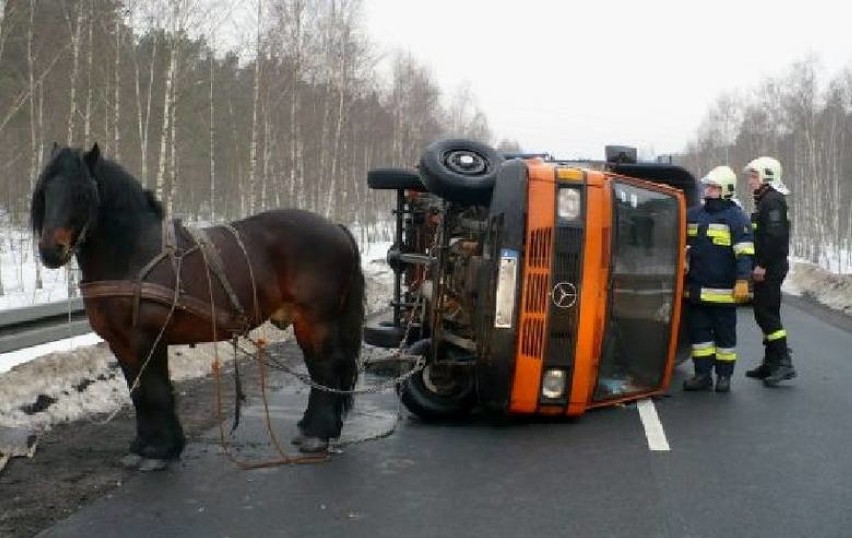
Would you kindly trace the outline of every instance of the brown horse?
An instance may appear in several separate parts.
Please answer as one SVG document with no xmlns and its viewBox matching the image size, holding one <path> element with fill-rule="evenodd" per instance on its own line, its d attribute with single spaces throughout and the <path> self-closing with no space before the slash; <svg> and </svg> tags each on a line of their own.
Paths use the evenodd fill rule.
<svg viewBox="0 0 852 538">
<path fill-rule="evenodd" d="M 125 461 L 143 468 L 160 468 L 180 455 L 186 442 L 175 408 L 175 398 L 168 371 L 167 345 L 225 340 L 243 334 L 268 319 L 282 329 L 292 324 L 310 374 L 315 383 L 346 392 L 355 385 L 364 313 L 364 281 L 357 245 L 348 230 L 315 214 L 295 209 L 268 211 L 232 223 L 199 230 L 165 219 L 162 206 L 134 177 L 116 163 L 101 157 L 97 144 L 89 151 L 56 147 L 40 176 L 32 196 L 31 221 L 43 265 L 57 269 L 75 255 L 82 273 L 81 290 L 91 326 L 109 345 L 125 374 L 136 413 L 137 432 Z M 351 407 L 351 395 L 312 388 L 303 418 L 299 422 L 301 449 L 305 452 L 326 450 L 329 439 L 339 436 L 345 412 Z"/>
</svg>

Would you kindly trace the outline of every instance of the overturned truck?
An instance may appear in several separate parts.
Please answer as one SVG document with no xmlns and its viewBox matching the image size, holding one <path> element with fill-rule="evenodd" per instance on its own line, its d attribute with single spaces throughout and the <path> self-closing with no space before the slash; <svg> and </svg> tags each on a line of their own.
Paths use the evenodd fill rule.
<svg viewBox="0 0 852 538">
<path fill-rule="evenodd" d="M 674 164 L 637 162 L 635 149 L 608 145 L 606 161 L 558 161 L 546 155 L 504 155 L 485 145 L 466 140 L 441 140 L 426 148 L 416 170 L 386 168 L 370 170 L 367 181 L 371 188 L 396 190 L 396 235 L 386 258 L 395 275 L 391 318 L 365 327 L 366 343 L 389 348 L 403 348 L 424 358 L 423 368 L 400 384 L 400 397 L 408 409 L 425 420 L 457 417 L 477 408 L 511 414 L 582 415 L 586 410 L 657 394 L 667 389 L 675 359 L 680 324 L 686 207 L 696 202 L 696 181 L 688 171 Z"/>
</svg>

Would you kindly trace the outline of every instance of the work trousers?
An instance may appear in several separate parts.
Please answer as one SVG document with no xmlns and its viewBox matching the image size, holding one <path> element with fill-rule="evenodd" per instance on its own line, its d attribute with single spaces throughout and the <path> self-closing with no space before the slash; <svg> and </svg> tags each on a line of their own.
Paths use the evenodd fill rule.
<svg viewBox="0 0 852 538">
<path fill-rule="evenodd" d="M 787 351 L 787 333 L 783 326 L 780 315 L 781 299 L 781 286 L 788 272 L 788 265 L 786 262 L 776 267 L 767 268 L 766 279 L 762 282 L 753 282 L 753 308 L 755 320 L 763 334 L 763 342 L 766 347 L 765 359 L 773 359 L 776 354 Z"/>
<path fill-rule="evenodd" d="M 720 376 L 732 376 L 736 359 L 736 321 L 737 311 L 735 305 L 712 305 L 688 302 L 688 332 L 692 349 L 692 357 L 696 375 L 708 375 L 715 369 L 716 374 Z"/>
</svg>

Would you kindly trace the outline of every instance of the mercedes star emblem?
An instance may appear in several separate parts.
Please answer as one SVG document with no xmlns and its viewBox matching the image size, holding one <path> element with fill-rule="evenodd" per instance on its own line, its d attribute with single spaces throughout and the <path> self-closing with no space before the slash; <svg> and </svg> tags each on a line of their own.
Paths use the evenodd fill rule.
<svg viewBox="0 0 852 538">
<path fill-rule="evenodd" d="M 570 282 L 563 281 L 556 284 L 551 293 L 551 297 L 554 305 L 558 308 L 565 309 L 570 308 L 577 302 L 578 293 L 575 285 Z"/>
</svg>

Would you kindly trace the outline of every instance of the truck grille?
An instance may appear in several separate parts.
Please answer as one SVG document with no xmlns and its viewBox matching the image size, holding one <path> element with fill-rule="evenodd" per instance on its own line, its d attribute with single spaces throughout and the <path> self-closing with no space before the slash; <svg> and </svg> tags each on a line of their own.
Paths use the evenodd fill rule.
<svg viewBox="0 0 852 538">
<path fill-rule="evenodd" d="M 528 261 L 528 271 L 526 277 L 526 294 L 524 298 L 524 317 L 521 327 L 520 344 L 521 354 L 538 359 L 543 356 L 545 341 L 545 330 L 550 280 L 553 228 L 545 228 L 532 231 L 527 251 Z"/>
<path fill-rule="evenodd" d="M 563 366 L 570 369 L 573 365 L 573 360 L 575 351 L 577 324 L 579 319 L 581 282 L 581 271 L 583 240 L 583 229 L 579 227 L 559 227 L 556 231 L 556 239 L 554 245 L 554 260 L 552 273 L 551 288 L 562 282 L 571 283 L 577 290 L 577 301 L 570 308 L 559 308 L 551 302 L 549 307 L 550 311 L 549 330 L 546 360 L 547 366 Z"/>
</svg>

